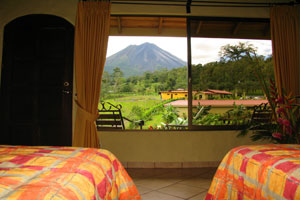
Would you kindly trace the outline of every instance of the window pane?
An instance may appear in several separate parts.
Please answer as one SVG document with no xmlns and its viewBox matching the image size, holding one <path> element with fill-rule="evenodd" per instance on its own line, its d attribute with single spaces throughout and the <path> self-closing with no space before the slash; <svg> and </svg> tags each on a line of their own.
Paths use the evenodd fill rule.
<svg viewBox="0 0 300 200">
<path fill-rule="evenodd" d="M 98 120 L 98 126 L 104 126 L 107 128 L 112 128 L 117 126 L 122 129 L 147 129 L 145 130 L 178 128 L 178 125 L 187 125 L 187 110 L 177 106 L 178 101 L 186 101 L 187 97 L 187 81 L 186 52 L 186 38 L 156 37 L 118 37 L 112 36 L 109 38 L 107 58 L 102 78 L 101 93 L 100 100 L 106 102 L 106 104 L 99 104 L 100 114 L 104 117 Z M 124 128 L 122 126 L 123 122 L 109 122 L 112 121 L 122 121 L 120 117 L 116 119 L 108 119 L 116 117 L 113 115 L 119 115 L 118 107 L 121 111 L 124 123 Z M 108 112 L 109 107 L 116 111 L 114 112 Z M 116 108 L 111 105 L 118 106 Z"/>
<path fill-rule="evenodd" d="M 198 28 L 199 34 L 192 31 L 193 36 L 191 40 L 192 48 L 192 79 L 193 101 L 193 125 L 244 125 L 250 121 L 253 108 L 256 105 L 267 102 L 255 73 L 260 72 L 267 79 L 274 79 L 271 46 L 271 40 L 254 40 L 217 38 L 219 39 L 198 37 L 202 29 Z M 191 27 L 197 27 L 198 21 L 193 21 Z M 230 26 L 224 22 L 224 26 Z M 221 30 L 226 32 L 226 28 Z M 229 32 L 223 35 L 230 34 Z"/>
</svg>

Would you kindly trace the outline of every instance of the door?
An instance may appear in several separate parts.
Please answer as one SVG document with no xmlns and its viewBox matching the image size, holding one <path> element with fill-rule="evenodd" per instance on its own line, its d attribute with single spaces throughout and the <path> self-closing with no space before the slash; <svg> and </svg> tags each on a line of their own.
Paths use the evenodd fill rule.
<svg viewBox="0 0 300 200">
<path fill-rule="evenodd" d="M 2 65 L 1 82 L 1 136 L 2 144 L 23 145 L 61 145 L 66 146 L 71 145 L 72 139 L 72 97 L 73 63 L 73 51 L 74 27 L 70 23 L 63 19 L 55 16 L 47 15 L 28 15 L 17 19 L 6 25 L 4 31 L 3 61 Z"/>
</svg>

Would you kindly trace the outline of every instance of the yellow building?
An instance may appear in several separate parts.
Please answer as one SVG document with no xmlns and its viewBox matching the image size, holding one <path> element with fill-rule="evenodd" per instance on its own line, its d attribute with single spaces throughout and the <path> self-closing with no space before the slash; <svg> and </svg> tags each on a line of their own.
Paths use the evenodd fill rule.
<svg viewBox="0 0 300 200">
<path fill-rule="evenodd" d="M 232 93 L 227 91 L 217 90 L 208 89 L 204 91 L 200 91 L 197 95 L 196 93 L 197 98 L 196 99 L 210 100 L 213 99 L 220 99 L 232 96 Z"/>
<path fill-rule="evenodd" d="M 206 100 L 217 99 L 215 98 L 220 99 L 230 96 L 232 96 L 232 92 L 217 90 L 208 89 L 204 91 L 193 91 L 193 100 L 200 99 Z M 161 99 L 163 100 L 174 99 L 183 99 L 181 98 L 187 99 L 188 95 L 188 91 L 183 89 L 178 89 L 176 90 L 162 91 L 158 93 L 161 95 Z"/>
<path fill-rule="evenodd" d="M 188 91 L 187 90 L 179 89 L 178 90 L 174 90 L 164 91 L 159 92 L 160 96 L 161 94 L 161 98 L 162 100 L 175 99 L 183 99 L 181 98 L 187 99 L 188 95 Z M 193 91 L 193 95 L 197 93 L 197 91 Z"/>
</svg>

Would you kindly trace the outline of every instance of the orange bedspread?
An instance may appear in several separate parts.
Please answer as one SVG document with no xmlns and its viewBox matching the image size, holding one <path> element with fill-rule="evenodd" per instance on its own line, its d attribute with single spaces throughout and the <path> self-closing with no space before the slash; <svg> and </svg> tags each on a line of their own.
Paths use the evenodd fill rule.
<svg viewBox="0 0 300 200">
<path fill-rule="evenodd" d="M 276 199 L 300 199 L 300 145 L 279 145 L 271 144 L 269 145 L 264 145 L 242 146 L 231 150 L 224 158 L 218 168 L 206 197 L 206 200 L 219 199 L 253 199 L 257 200 Z"/>
<path fill-rule="evenodd" d="M 106 150 L 87 148 L 63 147 L 10 146 L 0 145 L 0 199 L 18 199 L 22 200 L 43 199 L 70 199 L 74 200 L 79 199 L 99 199 L 112 200 L 116 199 L 125 200 L 134 200 L 141 199 L 133 182 L 119 161 L 113 154 Z"/>
</svg>

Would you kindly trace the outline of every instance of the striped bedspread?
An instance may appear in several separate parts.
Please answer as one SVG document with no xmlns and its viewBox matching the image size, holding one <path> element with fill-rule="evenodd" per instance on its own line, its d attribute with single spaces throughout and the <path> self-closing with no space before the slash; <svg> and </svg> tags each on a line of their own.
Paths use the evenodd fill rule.
<svg viewBox="0 0 300 200">
<path fill-rule="evenodd" d="M 242 146 L 229 151 L 219 166 L 211 184 L 210 188 L 205 199 L 207 200 L 216 199 L 255 199 L 259 200 L 270 199 L 300 199 L 300 145 L 264 145 Z"/>
<path fill-rule="evenodd" d="M 115 156 L 107 150 L 102 150 L 90 148 L 60 147 L 12 146 L 0 145 L 0 199 L 40 200 L 41 199 L 70 199 L 75 200 L 79 199 L 96 200 L 118 200 L 134 200 L 141 199 L 134 184 L 123 167 Z"/>
</svg>

